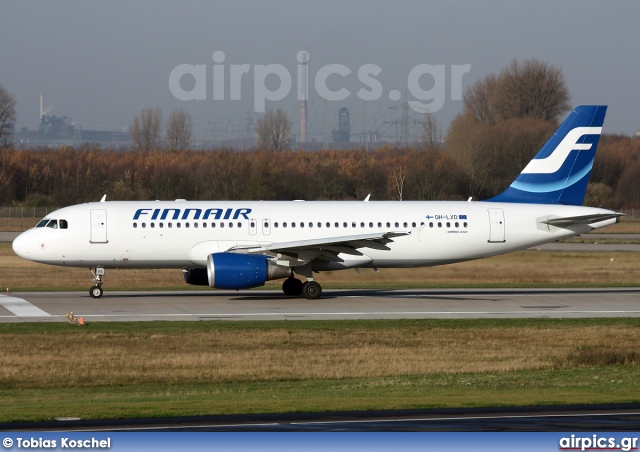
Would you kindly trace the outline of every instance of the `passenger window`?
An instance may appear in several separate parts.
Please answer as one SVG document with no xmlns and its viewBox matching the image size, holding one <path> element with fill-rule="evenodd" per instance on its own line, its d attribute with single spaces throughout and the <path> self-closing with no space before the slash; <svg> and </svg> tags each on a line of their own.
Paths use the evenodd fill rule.
<svg viewBox="0 0 640 452">
<path fill-rule="evenodd" d="M 440 222 L 438 222 L 438 227 L 441 228 L 442 227 L 442 223 Z"/>
<path fill-rule="evenodd" d="M 151 222 L 153 223 L 150 223 L 150 227 L 153 228 L 155 227 L 155 223 Z"/>
<path fill-rule="evenodd" d="M 414 221 L 412 224 L 413 229 L 414 228 L 416 227 L 416 223 Z"/>
<path fill-rule="evenodd" d="M 287 228 L 287 222 L 283 222 L 283 228 Z"/>
<path fill-rule="evenodd" d="M 137 223 L 134 222 L 133 225 L 134 228 L 137 228 Z"/>
<path fill-rule="evenodd" d="M 387 228 L 391 227 L 390 226 L 390 222 L 387 222 L 386 225 Z"/>
<path fill-rule="evenodd" d="M 466 222 L 463 223 L 464 228 L 467 228 L 468 227 L 468 223 Z"/>
<path fill-rule="evenodd" d="M 211 228 L 215 228 L 216 227 L 216 223 L 212 222 L 211 224 Z"/>
<path fill-rule="evenodd" d="M 397 222 L 395 222 L 395 226 L 396 228 L 399 227 L 399 223 Z"/>
<path fill-rule="evenodd" d="M 159 227 L 162 228 L 164 227 L 164 225 L 161 221 L 161 223 L 159 223 Z"/>
<path fill-rule="evenodd" d="M 229 224 L 229 228 L 233 228 L 233 224 L 231 221 Z"/>
<path fill-rule="evenodd" d="M 345 221 L 343 224 L 344 229 L 345 228 L 349 227 L 348 226 L 348 225 Z"/>
<path fill-rule="evenodd" d="M 198 223 L 194 223 L 194 228 L 198 228 Z"/>
<path fill-rule="evenodd" d="M 380 222 L 378 222 L 378 228 L 381 228 L 382 227 L 382 223 Z"/>
<path fill-rule="evenodd" d="M 172 228 L 172 224 L 170 221 L 168 224 L 168 228 Z"/>
<path fill-rule="evenodd" d="M 457 221 L 455 224 L 456 229 L 457 228 L 459 228 L 459 224 Z"/>
<path fill-rule="evenodd" d="M 144 223 L 141 224 L 142 228 L 146 228 L 146 223 L 142 222 Z"/>
<path fill-rule="evenodd" d="M 61 229 L 68 229 L 68 222 L 66 220 L 62 219 L 60 220 L 59 221 L 59 225 Z"/>
<path fill-rule="evenodd" d="M 294 222 L 292 222 L 291 227 L 294 228 L 296 227 L 296 223 Z"/>
<path fill-rule="evenodd" d="M 430 228 L 433 228 L 434 226 L 433 222 L 430 222 L 429 225 Z"/>
<path fill-rule="evenodd" d="M 450 228 L 450 222 L 447 222 L 446 225 L 447 228 Z"/>
<path fill-rule="evenodd" d="M 220 227 L 220 228 L 224 228 L 224 222 L 221 222 Z"/>
<path fill-rule="evenodd" d="M 242 223 L 240 222 L 237 223 L 238 228 L 241 228 L 242 227 Z"/>
<path fill-rule="evenodd" d="M 352 222 L 352 228 L 356 228 L 356 223 L 354 222 Z"/>
<path fill-rule="evenodd" d="M 190 226 L 189 222 L 186 222 L 185 224 L 185 228 L 189 228 Z"/>
<path fill-rule="evenodd" d="M 207 228 L 207 223 L 203 223 L 202 226 L 203 228 Z"/>
<path fill-rule="evenodd" d="M 363 222 L 361 222 L 360 225 L 361 228 L 364 228 L 365 227 L 365 223 Z"/>
<path fill-rule="evenodd" d="M 279 223 L 277 222 L 275 222 L 274 225 L 275 228 L 278 228 L 279 227 Z"/>
<path fill-rule="evenodd" d="M 406 222 L 404 222 L 403 225 L 403 227 L 406 227 L 404 228 L 408 227 L 408 223 Z"/>
<path fill-rule="evenodd" d="M 176 225 L 177 228 L 180 228 L 181 227 L 181 223 L 179 221 Z"/>
</svg>

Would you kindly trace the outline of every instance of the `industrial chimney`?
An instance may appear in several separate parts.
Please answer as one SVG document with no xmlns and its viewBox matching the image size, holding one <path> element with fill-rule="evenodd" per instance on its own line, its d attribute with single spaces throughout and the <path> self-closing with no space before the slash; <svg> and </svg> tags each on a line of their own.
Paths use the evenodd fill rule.
<svg viewBox="0 0 640 452">
<path fill-rule="evenodd" d="M 305 143 L 307 142 L 307 100 L 308 96 L 307 81 L 308 83 L 307 67 L 309 55 L 306 51 L 300 51 L 297 55 L 297 59 L 299 63 L 298 70 L 298 85 L 301 91 L 299 97 L 301 101 L 301 115 L 300 124 L 301 128 L 300 133 L 300 142 Z"/>
</svg>

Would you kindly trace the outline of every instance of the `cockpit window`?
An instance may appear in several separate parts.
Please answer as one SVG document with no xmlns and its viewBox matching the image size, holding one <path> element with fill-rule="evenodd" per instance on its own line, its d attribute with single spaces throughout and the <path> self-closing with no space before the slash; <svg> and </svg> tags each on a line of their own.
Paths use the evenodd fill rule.
<svg viewBox="0 0 640 452">
<path fill-rule="evenodd" d="M 46 227 L 56 229 L 58 228 L 58 221 L 54 219 L 55 220 L 50 220 Z"/>
<path fill-rule="evenodd" d="M 59 221 L 59 225 L 60 229 L 67 229 L 68 227 L 68 222 L 66 220 L 62 219 L 60 220 Z"/>
<path fill-rule="evenodd" d="M 38 228 L 45 227 L 45 226 L 49 221 L 50 220 L 46 218 L 42 220 L 35 226 Z"/>
</svg>

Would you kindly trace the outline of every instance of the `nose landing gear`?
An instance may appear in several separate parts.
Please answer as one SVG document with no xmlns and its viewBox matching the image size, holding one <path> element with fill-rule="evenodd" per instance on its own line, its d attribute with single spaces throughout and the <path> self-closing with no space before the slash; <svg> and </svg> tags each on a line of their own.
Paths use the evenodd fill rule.
<svg viewBox="0 0 640 452">
<path fill-rule="evenodd" d="M 89 293 L 92 298 L 100 298 L 103 294 L 103 288 L 102 290 L 103 281 L 102 279 L 105 273 L 104 268 L 97 268 L 91 271 L 94 276 L 94 278 L 92 281 L 96 284 L 89 289 Z"/>
</svg>

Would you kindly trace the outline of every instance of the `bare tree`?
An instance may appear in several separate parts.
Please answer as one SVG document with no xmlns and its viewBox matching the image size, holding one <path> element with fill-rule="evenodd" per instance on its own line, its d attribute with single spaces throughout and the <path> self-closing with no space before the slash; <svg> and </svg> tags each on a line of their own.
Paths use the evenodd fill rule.
<svg viewBox="0 0 640 452">
<path fill-rule="evenodd" d="M 472 116 L 477 122 L 481 123 L 494 124 L 496 120 L 495 106 L 497 89 L 497 76 L 490 74 L 484 79 L 480 80 L 467 89 L 463 97 L 464 112 Z"/>
<path fill-rule="evenodd" d="M 256 124 L 256 132 L 258 140 L 258 148 L 264 149 L 268 151 L 280 151 L 285 149 L 290 140 L 292 124 L 287 115 L 282 109 L 268 111 L 262 118 L 259 118 Z"/>
<path fill-rule="evenodd" d="M 570 109 L 568 91 L 566 87 L 564 77 L 560 69 L 536 59 L 530 59 L 521 64 L 515 60 L 508 67 L 503 70 L 498 78 L 499 82 L 499 87 L 495 106 L 501 118 L 506 119 L 530 117 L 549 121 L 556 122 L 562 114 Z"/>
<path fill-rule="evenodd" d="M 149 109 L 142 109 L 138 118 L 137 115 L 130 124 L 130 132 L 135 148 L 139 150 L 153 150 L 159 147 L 161 139 L 161 118 L 162 116 L 161 109 Z"/>
<path fill-rule="evenodd" d="M 181 108 L 176 108 L 171 113 L 168 119 L 166 134 L 166 141 L 168 149 L 174 151 L 180 151 L 188 148 L 189 147 L 192 135 L 193 123 L 191 115 Z"/>
<path fill-rule="evenodd" d="M 426 147 L 431 148 L 435 148 L 439 147 L 442 140 L 442 132 L 440 127 L 437 122 L 432 112 L 426 112 L 424 122 L 422 123 L 421 138 L 422 142 Z"/>
<path fill-rule="evenodd" d="M 16 119 L 15 100 L 13 96 L 5 90 L 3 86 L 0 83 L 0 147 L 6 147 L 10 144 L 13 134 Z"/>
<path fill-rule="evenodd" d="M 405 181 L 407 174 L 407 169 L 404 165 L 400 165 L 394 168 L 389 178 L 389 191 L 392 198 L 402 201 Z"/>
<path fill-rule="evenodd" d="M 515 60 L 497 76 L 492 74 L 477 82 L 466 91 L 463 98 L 465 114 L 471 114 L 477 122 L 492 124 L 501 121 L 517 118 L 524 118 L 528 117 L 556 122 L 562 114 L 570 108 L 568 91 L 565 84 L 564 77 L 560 69 L 536 59 L 532 59 L 521 63 Z"/>
</svg>

